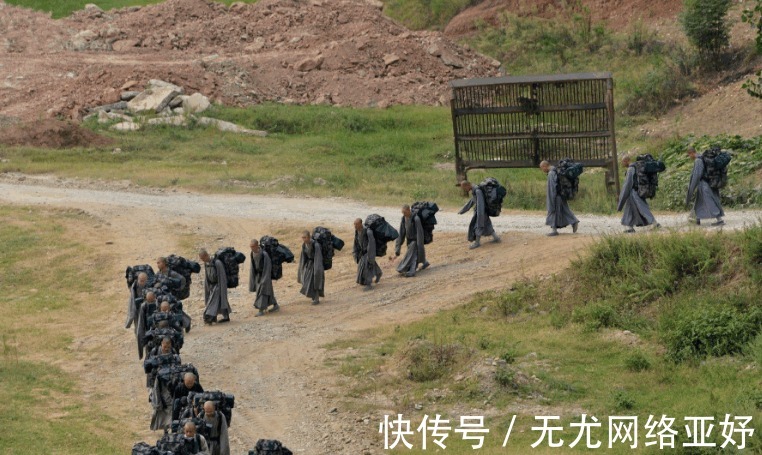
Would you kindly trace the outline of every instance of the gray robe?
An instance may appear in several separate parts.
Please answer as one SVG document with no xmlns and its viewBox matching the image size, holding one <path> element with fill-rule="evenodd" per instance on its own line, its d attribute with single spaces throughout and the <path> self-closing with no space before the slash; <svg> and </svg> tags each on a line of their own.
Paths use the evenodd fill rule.
<svg viewBox="0 0 762 455">
<path fill-rule="evenodd" d="M 408 217 L 402 216 L 399 232 L 399 236 L 395 243 L 395 254 L 399 256 L 402 244 L 407 240 L 407 250 L 405 255 L 397 268 L 398 273 L 414 273 L 417 269 L 418 264 L 426 263 L 423 228 L 419 215 Z"/>
<path fill-rule="evenodd" d="M 473 207 L 474 213 L 469 226 L 468 235 L 468 241 L 475 241 L 478 237 L 493 235 L 494 231 L 491 220 L 486 211 L 486 203 L 483 192 L 478 186 L 474 186 L 472 190 L 472 197 L 461 209 L 457 214 L 464 214 Z"/>
<path fill-rule="evenodd" d="M 154 410 L 151 421 L 150 430 L 161 430 L 171 425 L 172 421 L 172 413 L 173 403 L 172 392 L 169 388 L 168 384 L 161 380 L 158 375 L 154 379 L 152 388 L 149 395 L 149 399 Z"/>
<path fill-rule="evenodd" d="M 254 303 L 254 307 L 261 311 L 266 310 L 269 306 L 273 306 L 277 305 L 277 301 L 274 295 L 274 291 L 272 283 L 272 266 L 270 256 L 261 248 L 260 253 L 256 254 L 250 253 L 251 264 L 249 278 L 249 292 L 256 292 L 256 298 Z"/>
<path fill-rule="evenodd" d="M 685 204 L 689 206 L 695 192 L 696 197 L 693 209 L 695 215 L 698 220 L 724 216 L 724 212 L 721 205 L 719 190 L 711 188 L 706 180 L 703 179 L 704 173 L 704 163 L 701 155 L 697 155 L 692 172 Z"/>
<path fill-rule="evenodd" d="M 301 285 L 300 293 L 314 300 L 319 297 L 324 297 L 325 274 L 321 247 L 315 240 L 311 240 L 310 245 L 302 244 L 297 280 Z"/>
<path fill-rule="evenodd" d="M 227 421 L 226 421 L 225 415 L 218 411 L 217 410 L 213 416 L 208 416 L 204 415 L 203 417 L 206 422 L 212 425 L 209 436 L 207 440 L 210 455 L 230 455 L 230 450 Z"/>
<path fill-rule="evenodd" d="M 547 187 L 546 202 L 547 216 L 545 224 L 553 228 L 561 228 L 578 223 L 579 221 L 569 207 L 567 201 L 557 194 L 558 179 L 555 167 L 551 167 L 547 177 Z"/>
<path fill-rule="evenodd" d="M 125 325 L 125 328 L 129 328 L 135 322 L 135 330 L 137 330 L 137 325 L 138 313 L 139 309 L 137 301 L 142 300 L 145 287 L 139 287 L 137 281 L 135 281 L 130 288 L 130 296 L 128 301 L 127 312 L 127 317 Z"/>
<path fill-rule="evenodd" d="M 229 314 L 231 310 L 228 300 L 227 289 L 227 279 L 224 264 L 218 259 L 214 259 L 214 265 L 205 264 L 205 284 L 204 288 L 205 294 L 205 306 L 204 317 L 207 319 L 214 319 L 220 314 L 225 318 L 229 318 Z"/>
<path fill-rule="evenodd" d="M 376 245 L 374 235 L 372 229 L 363 227 L 361 231 L 355 231 L 355 237 L 353 249 L 353 256 L 357 264 L 357 270 L 356 283 L 363 285 L 371 285 L 374 277 L 380 277 L 382 272 L 376 261 Z"/>
<path fill-rule="evenodd" d="M 640 197 L 635 187 L 637 173 L 635 165 L 630 165 L 626 173 L 625 181 L 620 194 L 617 211 L 623 211 L 621 222 L 622 225 L 631 227 L 636 226 L 647 226 L 655 223 L 655 219 L 648 205 L 647 201 Z"/>
</svg>

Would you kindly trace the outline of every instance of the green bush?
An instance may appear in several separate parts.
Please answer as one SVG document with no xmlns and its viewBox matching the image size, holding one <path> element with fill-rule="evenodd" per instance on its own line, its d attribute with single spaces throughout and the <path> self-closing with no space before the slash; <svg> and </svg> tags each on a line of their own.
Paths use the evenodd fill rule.
<svg viewBox="0 0 762 455">
<path fill-rule="evenodd" d="M 494 373 L 494 379 L 500 386 L 505 388 L 514 389 L 519 388 L 515 381 L 515 377 L 516 373 L 511 368 L 503 367 L 499 367 Z"/>
<path fill-rule="evenodd" d="M 682 308 L 677 310 L 675 314 L 663 317 L 663 337 L 667 346 L 667 355 L 672 361 L 679 362 L 692 359 L 699 359 L 709 356 L 721 356 L 742 353 L 749 342 L 759 333 L 762 322 L 762 306 L 753 306 L 747 309 L 728 302 L 706 301 L 701 303 L 685 302 Z M 750 295 L 737 298 L 741 301 L 754 301 Z"/>
<path fill-rule="evenodd" d="M 629 93 L 622 106 L 625 113 L 631 115 L 650 114 L 654 115 L 663 114 L 679 100 L 692 95 L 696 93 L 689 79 L 678 66 L 671 62 L 667 61 L 649 71 L 644 77 L 630 82 L 629 87 Z"/>
<path fill-rule="evenodd" d="M 641 352 L 637 351 L 632 354 L 625 359 L 625 365 L 628 370 L 635 372 L 639 372 L 651 369 L 651 363 L 647 357 Z"/>
<path fill-rule="evenodd" d="M 723 49 L 729 45 L 729 26 L 726 19 L 732 0 L 685 0 L 683 13 L 680 18 L 681 25 L 689 40 L 697 49 L 702 57 L 708 62 L 715 62 Z"/>
<path fill-rule="evenodd" d="M 416 382 L 425 382 L 435 380 L 444 376 L 457 361 L 459 356 L 463 353 L 463 346 L 459 344 L 434 343 L 424 340 L 415 340 L 408 348 L 406 354 L 410 379 Z"/>
<path fill-rule="evenodd" d="M 634 398 L 628 392 L 623 390 L 615 391 L 613 398 L 614 404 L 614 408 L 619 411 L 627 410 L 631 410 L 635 408 L 636 403 Z"/>
<path fill-rule="evenodd" d="M 614 305 L 604 301 L 600 301 L 574 309 L 572 316 L 572 320 L 577 323 L 583 323 L 588 330 L 597 330 L 608 327 L 614 327 L 618 325 L 619 316 Z"/>
</svg>

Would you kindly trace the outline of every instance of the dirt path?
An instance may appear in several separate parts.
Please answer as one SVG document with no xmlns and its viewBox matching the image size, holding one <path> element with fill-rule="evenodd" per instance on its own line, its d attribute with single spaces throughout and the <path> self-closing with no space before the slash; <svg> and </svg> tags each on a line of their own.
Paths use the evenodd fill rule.
<svg viewBox="0 0 762 455">
<path fill-rule="evenodd" d="M 260 438 L 280 438 L 298 454 L 343 454 L 380 453 L 377 439 L 368 437 L 380 416 L 360 416 L 343 409 L 331 412 L 338 404 L 331 400 L 337 393 L 331 371 L 324 369 L 325 353 L 321 346 L 335 340 L 353 336 L 368 328 L 404 323 L 459 304 L 478 291 L 503 288 L 521 277 L 554 273 L 562 269 L 576 252 L 599 233 L 618 229 L 616 217 L 583 216 L 582 233 L 571 242 L 568 235 L 550 239 L 544 238 L 541 214 L 510 214 L 495 221 L 505 241 L 468 252 L 463 234 L 468 218 L 443 212 L 434 242 L 427 251 L 432 267 L 413 280 L 396 277 L 393 261 L 382 260 L 385 275 L 377 289 L 364 294 L 354 282 L 355 267 L 347 250 L 340 253 L 327 277 L 327 298 L 316 308 L 298 293 L 294 265 L 285 265 L 284 278 L 274 285 L 283 309 L 280 313 L 257 319 L 245 285 L 229 292 L 234 311 L 231 324 L 210 326 L 196 325 L 187 337 L 181 358 L 198 366 L 205 389 L 220 389 L 237 395 L 231 431 L 233 454 L 245 453 Z M 20 184 L 0 181 L 0 203 L 81 209 L 95 218 L 92 226 L 77 233 L 77 240 L 99 249 L 105 257 L 104 281 L 94 297 L 109 304 L 107 320 L 99 329 L 67 327 L 74 335 L 73 347 L 77 361 L 64 367 L 81 377 L 85 394 L 114 417 L 122 420 L 137 437 L 153 442 L 160 434 L 148 431 L 150 408 L 132 331 L 123 328 L 126 291 L 122 275 L 125 265 L 152 262 L 159 255 L 174 252 L 193 258 L 195 248 L 228 245 L 244 248 L 250 238 L 272 233 L 296 252 L 298 233 L 306 225 L 326 224 L 351 244 L 350 224 L 355 217 L 377 212 L 397 222 L 397 208 L 374 207 L 353 201 L 171 193 L 161 194 L 48 186 L 30 184 L 31 178 Z M 201 285 L 196 281 L 185 306 L 196 323 L 200 322 L 203 307 Z M 761 212 L 734 212 L 728 215 L 729 228 L 738 227 L 758 219 Z M 665 225 L 678 225 L 684 217 L 672 215 L 660 217 Z M 248 261 L 241 274 L 248 274 Z"/>
</svg>

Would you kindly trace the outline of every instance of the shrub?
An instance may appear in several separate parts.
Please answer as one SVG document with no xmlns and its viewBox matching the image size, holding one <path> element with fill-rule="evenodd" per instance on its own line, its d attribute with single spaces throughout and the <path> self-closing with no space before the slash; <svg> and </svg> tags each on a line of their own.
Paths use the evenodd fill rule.
<svg viewBox="0 0 762 455">
<path fill-rule="evenodd" d="M 463 350 L 462 345 L 458 344 L 433 343 L 428 341 L 414 341 L 408 348 L 406 355 L 408 362 L 409 374 L 409 378 L 416 382 L 425 382 L 438 379 L 444 376 L 457 361 L 459 355 Z"/>
<path fill-rule="evenodd" d="M 628 356 L 625 360 L 625 365 L 628 370 L 635 372 L 639 372 L 647 370 L 651 368 L 651 363 L 645 355 L 642 352 L 638 351 Z"/>
<path fill-rule="evenodd" d="M 669 61 L 664 61 L 661 65 L 651 70 L 644 77 L 629 83 L 629 94 L 623 103 L 624 112 L 629 115 L 651 114 L 656 115 L 664 113 L 681 99 L 693 95 L 695 92 L 689 79 L 677 65 Z"/>
<path fill-rule="evenodd" d="M 615 409 L 620 411 L 623 410 L 632 410 L 635 406 L 636 403 L 634 399 L 628 392 L 623 390 L 619 390 L 613 395 L 614 405 Z"/>
<path fill-rule="evenodd" d="M 726 303 L 708 302 L 697 305 L 693 302 L 688 303 L 674 314 L 666 317 L 663 323 L 663 335 L 667 348 L 667 356 L 676 363 L 691 359 L 699 359 L 708 356 L 720 356 L 741 353 L 749 342 L 759 333 L 762 322 L 762 307 L 742 308 Z"/>
<path fill-rule="evenodd" d="M 515 377 L 516 373 L 511 368 L 502 367 L 497 369 L 494 373 L 494 379 L 501 387 L 513 389 L 519 388 L 518 387 L 515 381 Z"/>
<path fill-rule="evenodd" d="M 612 304 L 603 301 L 597 302 L 575 309 L 572 314 L 573 321 L 579 323 L 584 323 L 586 328 L 590 330 L 598 330 L 605 327 L 615 327 L 617 324 L 618 316 L 617 311 Z"/>
<path fill-rule="evenodd" d="M 724 48 L 729 45 L 729 28 L 726 17 L 731 4 L 731 0 L 684 0 L 684 10 L 680 18 L 681 24 L 689 40 L 697 49 L 706 62 L 715 62 Z"/>
</svg>

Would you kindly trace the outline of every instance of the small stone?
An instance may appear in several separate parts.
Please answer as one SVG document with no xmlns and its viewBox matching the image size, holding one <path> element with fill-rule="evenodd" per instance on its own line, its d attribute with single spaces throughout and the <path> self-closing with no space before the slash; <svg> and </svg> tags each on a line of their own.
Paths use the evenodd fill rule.
<svg viewBox="0 0 762 455">
<path fill-rule="evenodd" d="M 337 413 L 338 411 L 339 410 L 335 407 L 334 407 L 328 412 L 331 413 Z"/>
<path fill-rule="evenodd" d="M 383 61 L 386 67 L 387 66 L 388 66 L 399 61 L 400 57 L 395 54 L 385 54 L 383 57 Z"/>
<path fill-rule="evenodd" d="M 140 40 L 132 39 L 128 39 L 124 40 L 118 40 L 113 43 L 112 46 L 113 51 L 118 52 L 125 52 L 130 50 L 136 47 L 140 44 Z"/>
<path fill-rule="evenodd" d="M 110 127 L 110 129 L 117 131 L 136 131 L 140 129 L 140 125 L 137 124 L 132 122 L 121 122 L 123 123 L 118 123 Z"/>
<path fill-rule="evenodd" d="M 190 96 L 183 99 L 182 104 L 183 109 L 189 114 L 200 113 L 208 109 L 211 105 L 210 100 L 205 96 L 200 93 L 195 93 Z"/>
<path fill-rule="evenodd" d="M 133 99 L 141 93 L 142 92 L 136 91 L 123 91 L 120 95 L 120 100 L 125 101 L 129 101 Z"/>
<path fill-rule="evenodd" d="M 324 61 L 324 57 L 322 55 L 318 55 L 318 56 L 307 58 L 300 61 L 296 64 L 295 68 L 297 71 L 306 72 L 319 69 L 322 65 Z"/>
<path fill-rule="evenodd" d="M 104 11 L 98 5 L 91 3 L 89 3 L 84 6 L 84 10 L 90 13 L 103 13 Z"/>
</svg>

